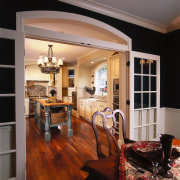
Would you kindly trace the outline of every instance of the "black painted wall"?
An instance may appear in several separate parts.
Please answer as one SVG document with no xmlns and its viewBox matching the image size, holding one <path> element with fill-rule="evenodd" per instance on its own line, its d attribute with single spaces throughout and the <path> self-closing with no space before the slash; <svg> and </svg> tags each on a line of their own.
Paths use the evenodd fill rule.
<svg viewBox="0 0 180 180">
<path fill-rule="evenodd" d="M 166 47 L 164 53 L 165 51 L 165 68 L 166 72 L 165 77 L 166 84 L 165 91 L 166 96 L 165 107 L 176 108 L 180 109 L 180 30 L 176 30 L 176 31 L 169 33 L 166 36 Z"/>
<path fill-rule="evenodd" d="M 167 35 L 151 30 L 129 23 L 113 18 L 103 15 L 89 11 L 85 9 L 80 8 L 60 2 L 56 0 L 24 0 L 26 1 L 21 0 L 11 1 L 5 0 L 7 1 L 2 2 L 0 8 L 0 27 L 10 29 L 16 29 L 16 12 L 22 11 L 41 10 L 49 10 L 69 12 L 79 14 L 93 18 L 104 22 L 118 29 L 124 33 L 132 39 L 132 50 L 137 51 L 159 55 L 161 56 L 161 99 L 160 101 L 161 107 L 167 106 L 168 107 L 173 107 L 180 108 L 173 100 L 170 95 L 172 92 L 169 87 L 171 82 L 171 77 L 178 76 L 179 72 L 172 67 L 171 75 L 167 77 L 168 72 L 170 68 L 169 67 L 166 62 L 168 59 L 166 58 L 172 56 L 166 51 L 167 47 L 167 41 L 169 42 L 174 40 L 174 36 L 170 34 Z M 180 98 L 179 94 L 173 92 L 176 99 Z M 178 90 L 177 83 L 173 83 L 177 85 L 172 86 Z M 177 58 L 174 58 L 172 62 L 177 61 Z M 172 46 L 169 46 L 169 48 L 173 50 Z M 177 64 L 180 62 L 176 62 Z"/>
</svg>

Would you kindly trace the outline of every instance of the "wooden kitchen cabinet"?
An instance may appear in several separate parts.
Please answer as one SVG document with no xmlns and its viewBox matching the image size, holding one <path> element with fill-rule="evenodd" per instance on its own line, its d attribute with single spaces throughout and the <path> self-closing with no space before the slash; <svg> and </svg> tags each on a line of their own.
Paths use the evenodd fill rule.
<svg viewBox="0 0 180 180">
<path fill-rule="evenodd" d="M 67 88 L 68 86 L 68 67 L 67 66 L 63 66 L 62 71 L 62 87 L 63 87 Z"/>
</svg>

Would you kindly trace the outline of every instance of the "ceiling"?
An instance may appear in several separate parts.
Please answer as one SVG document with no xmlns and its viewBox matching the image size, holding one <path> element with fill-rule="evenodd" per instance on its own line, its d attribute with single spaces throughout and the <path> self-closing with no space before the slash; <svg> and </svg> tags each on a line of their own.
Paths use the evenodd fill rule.
<svg viewBox="0 0 180 180">
<path fill-rule="evenodd" d="M 90 24 L 76 21 L 59 19 L 27 19 L 29 20 L 25 20 L 24 24 L 27 26 L 35 27 L 58 32 L 71 34 L 73 35 L 91 38 L 101 40 L 107 41 L 124 44 L 128 44 L 126 42 L 114 34 L 102 28 L 98 28 L 97 26 L 91 25 Z M 56 58 L 64 58 L 64 62 L 67 63 L 73 64 L 77 62 L 77 58 L 85 55 L 95 51 L 96 49 L 83 46 L 79 46 L 70 44 L 66 44 L 62 43 L 45 41 L 46 40 L 40 40 L 32 38 L 26 37 L 25 40 L 25 64 L 28 65 L 33 64 L 37 64 L 37 59 L 41 56 L 47 56 L 48 50 L 48 45 L 51 44 L 53 45 L 53 53 Z M 98 63 L 99 63 L 99 59 L 103 59 L 102 60 L 107 57 L 98 57 L 91 60 Z M 90 64 L 91 66 L 94 64 Z"/>
<path fill-rule="evenodd" d="M 25 64 L 28 65 L 37 64 L 37 59 L 38 61 L 39 56 L 47 56 L 48 52 L 48 45 L 53 45 L 53 53 L 56 58 L 62 58 L 65 63 L 72 63 L 72 64 L 76 63 L 76 58 L 82 55 L 87 53 L 92 50 L 92 48 L 82 47 L 71 45 L 53 42 L 47 41 L 38 40 L 34 39 L 25 38 Z"/>
<path fill-rule="evenodd" d="M 106 14 L 106 12 L 115 11 L 121 14 L 125 15 L 129 15 L 151 23 L 157 24 L 163 27 L 167 27 L 174 23 L 180 22 L 180 0 L 153 0 L 149 1 L 141 0 L 95 0 L 59 0 L 75 5 L 79 5 L 92 10 L 100 12 Z M 89 24 L 85 23 L 81 23 L 69 20 L 49 19 L 32 19 L 30 20 L 25 20 L 25 25 L 59 32 L 63 32 L 75 35 L 98 39 L 117 43 L 126 44 L 123 40 L 111 33 L 105 30 Z M 84 54 L 89 53 L 94 50 L 92 48 L 60 43 L 44 41 L 40 40 L 25 38 L 25 64 L 32 64 L 36 63 L 40 55 L 46 56 L 48 52 L 48 45 L 51 44 L 53 45 L 53 49 L 54 55 L 58 58 L 65 58 L 64 62 L 69 63 L 76 63 L 77 57 L 83 56 Z"/>
<path fill-rule="evenodd" d="M 127 15 L 134 16 L 141 19 L 166 27 L 170 26 L 173 22 L 180 21 L 180 1 L 178 0 L 126 0 L 58 0 L 75 5 L 81 6 L 81 7 L 96 11 L 96 12 L 107 13 L 106 11 L 117 11 L 121 14 L 122 12 L 122 15 Z"/>
</svg>

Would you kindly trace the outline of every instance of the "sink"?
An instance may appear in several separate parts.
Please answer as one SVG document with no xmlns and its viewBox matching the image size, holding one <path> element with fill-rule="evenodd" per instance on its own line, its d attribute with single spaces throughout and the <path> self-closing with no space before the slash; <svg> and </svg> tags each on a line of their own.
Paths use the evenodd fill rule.
<svg viewBox="0 0 180 180">
<path fill-rule="evenodd" d="M 100 99 L 93 98 L 89 98 L 87 99 L 86 100 L 86 104 L 89 106 L 97 106 L 97 100 L 98 100 Z"/>
</svg>

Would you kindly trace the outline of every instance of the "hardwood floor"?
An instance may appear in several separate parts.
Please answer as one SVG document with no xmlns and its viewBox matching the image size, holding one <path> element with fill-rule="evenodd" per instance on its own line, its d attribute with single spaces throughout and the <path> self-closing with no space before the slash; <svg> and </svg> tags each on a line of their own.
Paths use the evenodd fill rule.
<svg viewBox="0 0 180 180">
<path fill-rule="evenodd" d="M 85 179 L 88 174 L 87 172 L 81 170 L 81 168 L 87 160 L 97 159 L 96 150 L 96 143 L 94 133 L 90 123 L 82 119 L 78 119 L 72 116 L 72 124 L 74 136 L 69 138 L 67 135 L 67 126 L 61 126 L 60 130 L 56 128 L 51 128 L 51 142 L 44 142 L 44 131 L 39 131 L 37 127 L 35 126 L 34 122 L 34 118 L 27 118 L 26 121 L 26 174 L 27 180 L 80 180 Z"/>
</svg>

